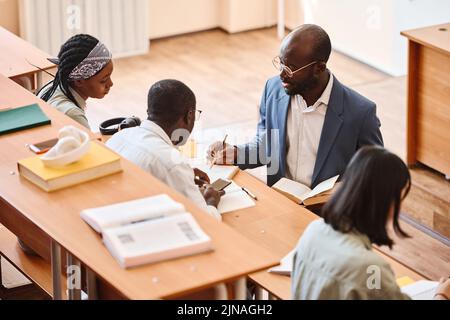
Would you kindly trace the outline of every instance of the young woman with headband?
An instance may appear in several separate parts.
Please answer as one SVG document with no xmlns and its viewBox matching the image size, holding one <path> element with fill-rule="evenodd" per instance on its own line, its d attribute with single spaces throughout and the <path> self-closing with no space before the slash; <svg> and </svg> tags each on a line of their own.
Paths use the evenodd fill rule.
<svg viewBox="0 0 450 320">
<path fill-rule="evenodd" d="M 85 127 L 89 128 L 89 124 L 85 114 L 86 102 L 88 98 L 102 99 L 108 93 L 113 84 L 111 77 L 113 70 L 112 56 L 109 50 L 99 40 L 92 36 L 84 34 L 80 34 L 72 37 L 62 45 L 57 58 L 49 60 L 58 66 L 58 70 L 53 81 L 44 86 L 37 95 L 54 107 L 79 123 Z"/>
</svg>

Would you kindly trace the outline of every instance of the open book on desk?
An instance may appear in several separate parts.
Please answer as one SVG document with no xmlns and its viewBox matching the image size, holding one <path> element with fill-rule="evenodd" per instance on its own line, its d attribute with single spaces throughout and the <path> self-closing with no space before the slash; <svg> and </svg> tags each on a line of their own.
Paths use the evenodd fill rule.
<svg viewBox="0 0 450 320">
<path fill-rule="evenodd" d="M 222 214 L 255 206 L 256 205 L 253 199 L 239 186 L 236 183 L 232 182 L 228 187 L 224 189 L 225 193 L 221 198 L 217 210 Z"/>
<path fill-rule="evenodd" d="M 204 252 L 212 250 L 212 242 L 210 238 L 200 227 L 192 215 L 186 212 L 183 205 L 176 202 L 166 195 L 160 195 L 152 197 L 97 208 L 82 210 L 81 216 L 93 229 L 102 234 L 104 244 L 123 268 L 136 266 Z"/>
<path fill-rule="evenodd" d="M 319 184 L 312 190 L 305 185 L 298 182 L 293 181 L 289 179 L 285 178 L 280 179 L 272 188 L 281 193 L 287 197 L 295 202 L 303 205 L 308 206 L 319 204 L 327 202 L 334 190 L 334 188 L 339 177 L 338 175 Z"/>
<path fill-rule="evenodd" d="M 215 165 L 211 168 L 209 164 L 203 163 L 199 163 L 201 164 L 196 163 L 196 164 L 192 166 L 195 167 L 201 170 L 206 173 L 209 177 L 212 183 L 217 180 L 219 179 L 232 180 L 234 177 L 239 171 L 239 167 L 235 166 L 223 165 Z"/>
<path fill-rule="evenodd" d="M 221 215 L 223 214 L 255 206 L 256 205 L 253 199 L 239 186 L 236 183 L 232 182 L 228 187 L 224 189 L 225 193 L 221 198 L 217 209 Z M 232 180 L 239 171 L 240 170 L 238 166 L 224 165 L 215 165 L 211 167 L 210 165 L 204 162 L 196 162 L 191 164 L 192 166 L 201 170 L 207 174 L 211 182 L 212 183 L 219 179 L 228 180 Z"/>
<path fill-rule="evenodd" d="M 401 291 L 409 296 L 414 300 L 433 300 L 436 290 L 439 284 L 438 282 L 423 280 L 415 282 L 411 281 L 412 283 L 405 285 L 401 287 Z"/>
</svg>

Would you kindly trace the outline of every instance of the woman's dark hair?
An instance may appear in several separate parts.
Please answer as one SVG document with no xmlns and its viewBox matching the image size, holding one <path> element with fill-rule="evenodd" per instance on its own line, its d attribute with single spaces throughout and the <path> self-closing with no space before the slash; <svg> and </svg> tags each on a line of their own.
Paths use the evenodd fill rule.
<svg viewBox="0 0 450 320">
<path fill-rule="evenodd" d="M 402 160 L 397 156 L 383 148 L 374 146 L 361 148 L 351 160 L 344 175 L 342 184 L 327 204 L 323 207 L 322 214 L 325 222 L 331 225 L 335 230 L 345 233 L 357 231 L 368 236 L 371 242 L 380 245 L 386 245 L 391 248 L 394 243 L 388 236 L 387 225 L 391 208 L 393 208 L 393 225 L 395 233 L 402 237 L 409 237 L 401 228 L 398 221 L 401 202 L 409 192 L 411 184 L 411 177 L 408 169 Z"/>
<path fill-rule="evenodd" d="M 48 101 L 52 96 L 58 87 L 59 86 L 64 94 L 76 105 L 80 107 L 69 89 L 71 82 L 69 76 L 73 69 L 85 59 L 96 45 L 98 44 L 99 40 L 92 36 L 84 34 L 79 34 L 72 37 L 63 44 L 58 55 L 59 62 L 58 66 L 58 70 L 50 87 L 46 86 L 42 89 L 47 91 L 42 96 L 43 101 Z"/>
</svg>

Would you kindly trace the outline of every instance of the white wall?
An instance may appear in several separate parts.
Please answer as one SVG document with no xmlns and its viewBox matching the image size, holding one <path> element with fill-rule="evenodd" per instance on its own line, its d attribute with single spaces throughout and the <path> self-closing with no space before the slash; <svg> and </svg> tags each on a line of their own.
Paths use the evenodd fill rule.
<svg viewBox="0 0 450 320">
<path fill-rule="evenodd" d="M 315 23 L 322 26 L 329 34 L 335 49 L 344 53 L 383 71 L 396 76 L 406 74 L 407 58 L 407 40 L 400 35 L 400 31 L 430 25 L 450 22 L 450 0 L 444 0 L 311 0 L 302 0 L 302 9 L 305 23 Z"/>
<path fill-rule="evenodd" d="M 302 0 L 285 0 L 285 24 L 286 28 L 292 30 L 304 23 L 304 17 L 302 9 Z"/>
<path fill-rule="evenodd" d="M 1 26 L 16 34 L 20 34 L 19 12 L 18 8 L 18 4 L 17 0 L 0 0 L 0 26 Z"/>
<path fill-rule="evenodd" d="M 399 31 L 394 36 L 394 44 L 393 59 L 394 63 L 398 63 L 397 68 L 397 74 L 405 74 L 407 70 L 407 45 L 407 39 L 398 33 L 401 31 L 444 23 L 450 23 L 450 0 L 396 0 L 394 3 L 394 12 L 396 12 L 396 19 L 394 22 L 394 30 Z M 450 43 L 450 38 L 448 40 Z"/>
<path fill-rule="evenodd" d="M 276 0 L 149 0 L 150 7 L 149 38 L 152 39 L 220 27 L 231 33 L 265 27 L 276 24 L 277 11 Z"/>
<path fill-rule="evenodd" d="M 219 0 L 149 0 L 150 7 L 149 26 L 149 38 L 152 39 L 209 29 L 217 27 L 219 23 Z"/>
<path fill-rule="evenodd" d="M 231 33 L 266 27 L 276 24 L 277 12 L 276 0 L 220 0 L 220 17 L 219 26 Z"/>
</svg>

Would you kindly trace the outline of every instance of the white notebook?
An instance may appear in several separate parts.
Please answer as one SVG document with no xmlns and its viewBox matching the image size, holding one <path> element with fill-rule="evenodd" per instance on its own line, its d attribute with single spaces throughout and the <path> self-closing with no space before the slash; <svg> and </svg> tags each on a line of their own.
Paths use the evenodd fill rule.
<svg viewBox="0 0 450 320">
<path fill-rule="evenodd" d="M 86 209 L 81 212 L 81 216 L 93 229 L 99 233 L 101 233 L 103 229 L 125 225 L 136 222 L 185 212 L 185 209 L 183 205 L 172 200 L 168 195 L 162 194 L 163 195 L 154 196 L 115 204 L 91 209 Z"/>
<path fill-rule="evenodd" d="M 431 300 L 434 298 L 435 292 L 439 284 L 438 282 L 423 280 L 421 280 L 408 285 L 402 287 L 401 290 L 404 293 L 408 295 L 414 300 Z"/>
<path fill-rule="evenodd" d="M 200 253 L 212 250 L 212 242 L 209 236 L 204 232 L 190 213 L 185 212 L 184 206 L 176 202 L 166 195 L 151 197 L 103 207 L 83 210 L 81 216 L 89 225 L 102 234 L 104 244 L 123 269 L 136 266 Z"/>
<path fill-rule="evenodd" d="M 193 166 L 203 171 L 209 176 L 211 183 L 215 181 L 220 178 L 221 179 L 229 180 L 233 179 L 235 175 L 239 172 L 239 167 L 235 166 L 215 165 L 211 168 L 209 164 L 203 163 L 195 163 Z"/>
<path fill-rule="evenodd" d="M 247 208 L 252 207 L 256 205 L 253 199 L 235 183 L 233 181 L 225 190 L 225 195 L 221 197 L 220 203 L 217 208 L 220 214 L 223 214 Z M 210 179 L 211 183 L 219 179 L 228 180 L 232 180 L 239 171 L 239 166 L 221 165 L 214 165 L 211 169 L 211 165 L 202 161 L 193 163 L 192 166 L 204 171 Z"/>
<path fill-rule="evenodd" d="M 269 273 L 273 273 L 283 275 L 290 276 L 292 272 L 293 268 L 293 258 L 296 251 L 295 249 L 291 251 L 281 260 L 281 261 L 279 266 L 276 266 L 268 270 Z"/>
<path fill-rule="evenodd" d="M 244 191 L 236 183 L 232 182 L 225 190 L 225 194 L 221 198 L 217 209 L 218 209 L 219 213 L 223 214 L 238 210 L 239 210 L 255 206 L 255 201 Z"/>
</svg>

